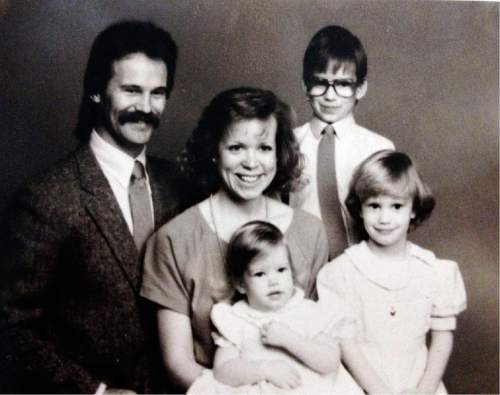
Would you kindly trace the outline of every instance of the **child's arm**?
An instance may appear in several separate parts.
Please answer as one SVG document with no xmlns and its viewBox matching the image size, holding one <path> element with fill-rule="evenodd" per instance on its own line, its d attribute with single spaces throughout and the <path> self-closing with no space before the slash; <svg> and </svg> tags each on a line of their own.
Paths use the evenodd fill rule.
<svg viewBox="0 0 500 395">
<path fill-rule="evenodd" d="M 341 342 L 341 346 L 342 358 L 343 360 L 349 368 L 351 373 L 359 385 L 369 394 L 387 394 L 392 393 L 390 389 L 378 375 L 372 367 L 359 346 L 354 340 L 346 340 Z"/>
<path fill-rule="evenodd" d="M 453 332 L 450 330 L 431 330 L 431 344 L 429 350 L 426 367 L 423 375 L 417 387 L 418 393 L 433 394 L 435 393 L 442 379 L 453 347 Z"/>
<path fill-rule="evenodd" d="M 311 339 L 302 336 L 283 324 L 275 321 L 272 321 L 262 327 L 261 334 L 262 342 L 266 345 L 283 348 L 298 359 L 304 364 L 313 370 L 321 374 L 326 374 L 336 372 L 340 362 L 340 350 L 338 344 L 335 344 L 333 340 L 325 334 L 320 334 Z"/>
<path fill-rule="evenodd" d="M 292 367 L 284 361 L 278 360 L 264 361 L 260 360 L 252 361 L 246 361 L 240 358 L 238 349 L 233 346 L 227 346 L 225 347 L 218 347 L 215 354 L 214 365 L 214 377 L 219 381 L 225 384 L 235 387 L 248 384 L 252 384 L 265 380 L 270 382 L 280 388 L 292 390 L 301 384 L 301 379 L 299 373 Z"/>
</svg>

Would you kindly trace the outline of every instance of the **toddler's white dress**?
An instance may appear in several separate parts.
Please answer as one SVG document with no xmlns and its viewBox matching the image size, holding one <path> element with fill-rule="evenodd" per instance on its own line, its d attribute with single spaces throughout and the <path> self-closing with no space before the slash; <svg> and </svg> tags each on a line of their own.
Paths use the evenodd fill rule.
<svg viewBox="0 0 500 395">
<path fill-rule="evenodd" d="M 301 376 L 302 385 L 294 390 L 287 390 L 281 389 L 268 382 L 263 381 L 255 384 L 233 387 L 221 383 L 214 378 L 212 372 L 208 370 L 194 382 L 187 394 L 276 394 L 292 393 L 303 394 L 362 394 L 363 392 L 343 366 L 339 368 L 336 375 L 320 375 L 302 364 L 280 349 L 263 345 L 260 339 L 260 327 L 272 320 L 283 323 L 302 335 L 311 338 L 321 333 L 329 335 L 334 342 L 343 337 L 351 336 L 353 322 L 348 322 L 341 305 L 337 304 L 327 309 L 323 308 L 317 303 L 304 298 L 304 292 L 300 289 L 295 287 L 295 293 L 287 304 L 277 312 L 263 312 L 251 308 L 246 301 L 239 301 L 233 305 L 223 302 L 213 305 L 211 319 L 218 332 L 214 336 L 216 344 L 220 347 L 225 347 L 229 345 L 237 347 L 243 360 L 252 361 L 282 359 L 289 363 L 298 370 Z"/>
<path fill-rule="evenodd" d="M 430 330 L 454 330 L 456 326 L 456 315 L 466 308 L 466 296 L 463 281 L 457 264 L 453 261 L 437 259 L 433 253 L 412 243 L 408 243 L 407 254 L 397 271 L 383 271 L 386 263 L 371 252 L 365 241 L 349 248 L 341 255 L 323 267 L 317 277 L 317 286 L 320 302 L 326 305 L 340 296 L 351 311 L 356 323 L 355 338 L 359 341 L 367 359 L 379 375 L 393 391 L 398 392 L 416 386 L 423 375 L 427 360 L 426 334 Z M 446 390 L 442 382 L 436 393 L 445 394 Z"/>
</svg>

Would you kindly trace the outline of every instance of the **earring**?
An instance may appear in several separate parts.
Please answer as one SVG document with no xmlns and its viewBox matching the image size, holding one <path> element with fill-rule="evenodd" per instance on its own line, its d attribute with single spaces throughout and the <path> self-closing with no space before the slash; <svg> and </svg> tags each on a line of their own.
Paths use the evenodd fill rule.
<svg viewBox="0 0 500 395">
<path fill-rule="evenodd" d="M 90 96 L 90 98 L 93 102 L 98 103 L 100 103 L 100 95 L 98 94 L 94 94 Z"/>
<path fill-rule="evenodd" d="M 217 161 L 215 157 L 212 157 L 211 160 L 213 163 L 216 163 Z"/>
</svg>

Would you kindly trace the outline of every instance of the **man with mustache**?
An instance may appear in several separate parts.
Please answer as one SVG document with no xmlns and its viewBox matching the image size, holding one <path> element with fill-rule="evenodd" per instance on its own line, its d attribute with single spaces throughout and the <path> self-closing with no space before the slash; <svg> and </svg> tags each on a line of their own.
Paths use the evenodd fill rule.
<svg viewBox="0 0 500 395">
<path fill-rule="evenodd" d="M 150 23 L 125 21 L 110 26 L 98 35 L 92 47 L 84 79 L 84 90 L 76 133 L 81 144 L 74 153 L 21 190 L 11 210 L 3 250 L 3 261 L 0 348 L 0 392 L 47 393 L 146 393 L 168 391 L 159 358 L 152 307 L 139 297 L 143 253 L 146 240 L 158 225 L 163 224 L 180 211 L 182 186 L 173 163 L 146 155 L 146 145 L 157 127 L 173 85 L 177 52 L 176 45 L 167 32 Z"/>
</svg>

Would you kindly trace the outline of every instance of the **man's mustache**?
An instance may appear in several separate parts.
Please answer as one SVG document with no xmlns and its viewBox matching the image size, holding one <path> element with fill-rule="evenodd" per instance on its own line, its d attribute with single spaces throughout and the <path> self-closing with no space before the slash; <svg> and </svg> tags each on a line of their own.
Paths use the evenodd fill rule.
<svg viewBox="0 0 500 395">
<path fill-rule="evenodd" d="M 159 117 L 152 113 L 147 113 L 140 111 L 135 111 L 131 112 L 127 111 L 119 114 L 118 118 L 118 122 L 122 125 L 126 123 L 134 123 L 143 122 L 151 125 L 155 130 L 159 125 L 160 121 Z"/>
</svg>

